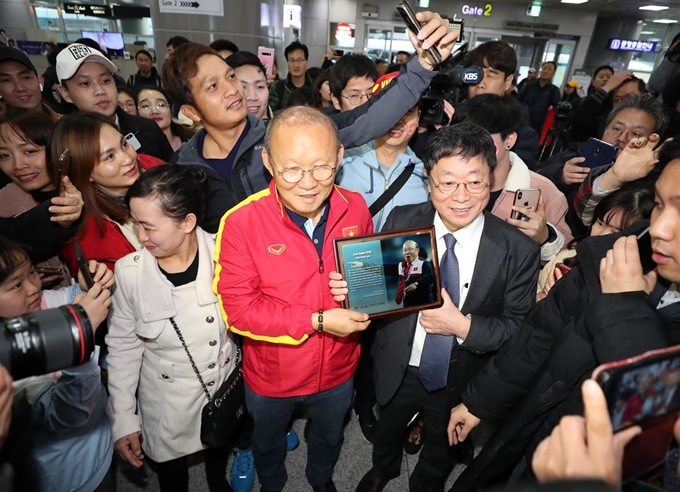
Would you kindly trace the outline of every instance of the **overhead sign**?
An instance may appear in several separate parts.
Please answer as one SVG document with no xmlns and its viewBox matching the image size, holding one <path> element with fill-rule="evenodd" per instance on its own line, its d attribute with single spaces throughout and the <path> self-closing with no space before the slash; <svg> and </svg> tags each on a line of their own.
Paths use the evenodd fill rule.
<svg viewBox="0 0 680 492">
<path fill-rule="evenodd" d="M 171 13 L 178 14 L 199 15 L 224 16 L 223 0 L 159 0 L 159 9 L 161 13 Z"/>
<path fill-rule="evenodd" d="M 461 11 L 463 15 L 481 16 L 485 16 L 487 17 L 491 16 L 492 8 L 492 4 L 488 3 L 482 9 L 482 7 L 463 5 Z"/>
<path fill-rule="evenodd" d="M 110 7 L 106 5 L 93 5 L 89 4 L 85 5 L 72 3 L 64 3 L 63 6 L 66 13 L 76 14 L 97 17 L 109 18 L 112 17 Z"/>
<path fill-rule="evenodd" d="M 301 5 L 284 4 L 283 28 L 293 27 L 294 28 L 301 29 Z"/>
<path fill-rule="evenodd" d="M 656 51 L 657 42 L 646 41 L 630 40 L 614 38 L 610 38 L 608 45 L 608 49 L 616 51 L 628 51 L 652 53 Z"/>
</svg>

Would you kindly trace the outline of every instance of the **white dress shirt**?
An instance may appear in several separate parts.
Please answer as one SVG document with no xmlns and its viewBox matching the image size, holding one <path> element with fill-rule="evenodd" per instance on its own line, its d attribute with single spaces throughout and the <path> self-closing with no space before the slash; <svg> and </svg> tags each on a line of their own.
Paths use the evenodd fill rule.
<svg viewBox="0 0 680 492">
<path fill-rule="evenodd" d="M 437 242 L 438 257 L 440 265 L 446 248 L 445 235 L 451 232 L 456 240 L 454 251 L 459 263 L 460 285 L 459 308 L 463 306 L 467 296 L 472 279 L 484 225 L 484 215 L 480 214 L 471 224 L 459 230 L 452 232 L 447 229 L 437 211 L 434 220 L 435 237 Z M 419 313 L 409 364 L 410 366 L 419 367 L 421 357 L 426 335 L 425 331 L 420 322 L 421 313 Z M 462 344 L 464 340 L 457 337 L 458 343 Z"/>
</svg>

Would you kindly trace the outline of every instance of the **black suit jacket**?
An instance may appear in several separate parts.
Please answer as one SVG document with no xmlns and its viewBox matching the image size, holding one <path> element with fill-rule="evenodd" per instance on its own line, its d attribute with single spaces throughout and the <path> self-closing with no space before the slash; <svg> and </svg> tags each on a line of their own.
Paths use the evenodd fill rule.
<svg viewBox="0 0 680 492">
<path fill-rule="evenodd" d="M 461 310 L 464 315 L 471 314 L 471 329 L 463 345 L 454 344 L 449 365 L 447 405 L 451 408 L 460 402 L 460 396 L 468 383 L 488 360 L 519 328 L 529 310 L 534 306 L 540 258 L 539 247 L 528 236 L 485 211 L 485 221 L 470 289 Z M 374 322 L 377 331 L 372 353 L 375 360 L 374 371 L 377 401 L 382 405 L 386 404 L 398 390 L 408 366 L 417 322 L 417 312 L 403 316 L 397 316 Z M 386 222 L 384 231 L 403 229 L 433 225 L 435 210 L 431 202 L 420 204 L 394 208 Z"/>
<path fill-rule="evenodd" d="M 167 138 L 155 121 L 126 113 L 120 108 L 116 108 L 116 114 L 118 117 L 120 133 L 124 135 L 131 133 L 135 134 L 141 145 L 137 152 L 153 156 L 158 158 L 166 162 L 170 160 L 174 152 L 169 143 Z"/>
</svg>

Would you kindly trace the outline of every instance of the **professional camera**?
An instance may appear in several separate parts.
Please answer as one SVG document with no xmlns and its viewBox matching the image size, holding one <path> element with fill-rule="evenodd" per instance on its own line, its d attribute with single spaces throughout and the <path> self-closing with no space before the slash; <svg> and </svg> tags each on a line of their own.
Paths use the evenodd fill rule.
<svg viewBox="0 0 680 492">
<path fill-rule="evenodd" d="M 421 115 L 420 122 L 424 124 L 448 124 L 448 117 L 444 110 L 444 101 L 448 101 L 454 107 L 467 98 L 467 86 L 477 84 L 482 81 L 485 72 L 479 67 L 473 66 L 465 68 L 464 63 L 468 52 L 467 48 L 468 44 L 465 40 L 460 47 L 445 61 L 441 65 L 438 73 L 432 81 L 427 91 L 421 98 Z M 464 20 L 454 19 L 449 22 L 453 29 L 460 31 L 459 40 L 464 40 Z"/>
<path fill-rule="evenodd" d="M 554 154 L 569 146 L 570 138 L 568 130 L 568 126 L 570 122 L 569 117 L 572 111 L 572 105 L 568 102 L 564 101 L 559 103 L 555 109 L 553 126 L 550 128 L 542 146 L 539 156 L 539 162 L 546 160 Z"/>
<path fill-rule="evenodd" d="M 66 305 L 58 308 L 39 311 L 14 318 L 0 319 L 0 364 L 4 365 L 15 380 L 31 376 L 44 374 L 79 365 L 89 361 L 94 350 L 94 334 L 87 313 L 81 305 Z"/>
</svg>

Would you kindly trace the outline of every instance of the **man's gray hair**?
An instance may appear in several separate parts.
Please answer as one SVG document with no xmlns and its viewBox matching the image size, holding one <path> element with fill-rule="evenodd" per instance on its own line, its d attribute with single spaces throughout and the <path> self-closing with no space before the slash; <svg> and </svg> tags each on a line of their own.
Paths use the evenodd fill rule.
<svg viewBox="0 0 680 492">
<path fill-rule="evenodd" d="M 661 136 L 665 130 L 667 125 L 667 118 L 663 104 L 650 94 L 631 95 L 622 100 L 609 114 L 606 121 L 606 127 L 609 127 L 613 120 L 617 117 L 618 113 L 625 109 L 635 109 L 646 113 L 654 119 L 654 132 Z"/>
<path fill-rule="evenodd" d="M 274 117 L 268 125 L 264 139 L 264 147 L 268 155 L 271 155 L 271 146 L 272 134 L 279 129 L 280 126 L 293 127 L 304 127 L 320 125 L 326 126 L 330 129 L 334 136 L 336 141 L 336 152 L 339 151 L 342 145 L 337 127 L 331 118 L 319 109 L 307 106 L 294 106 L 283 110 Z"/>
</svg>

